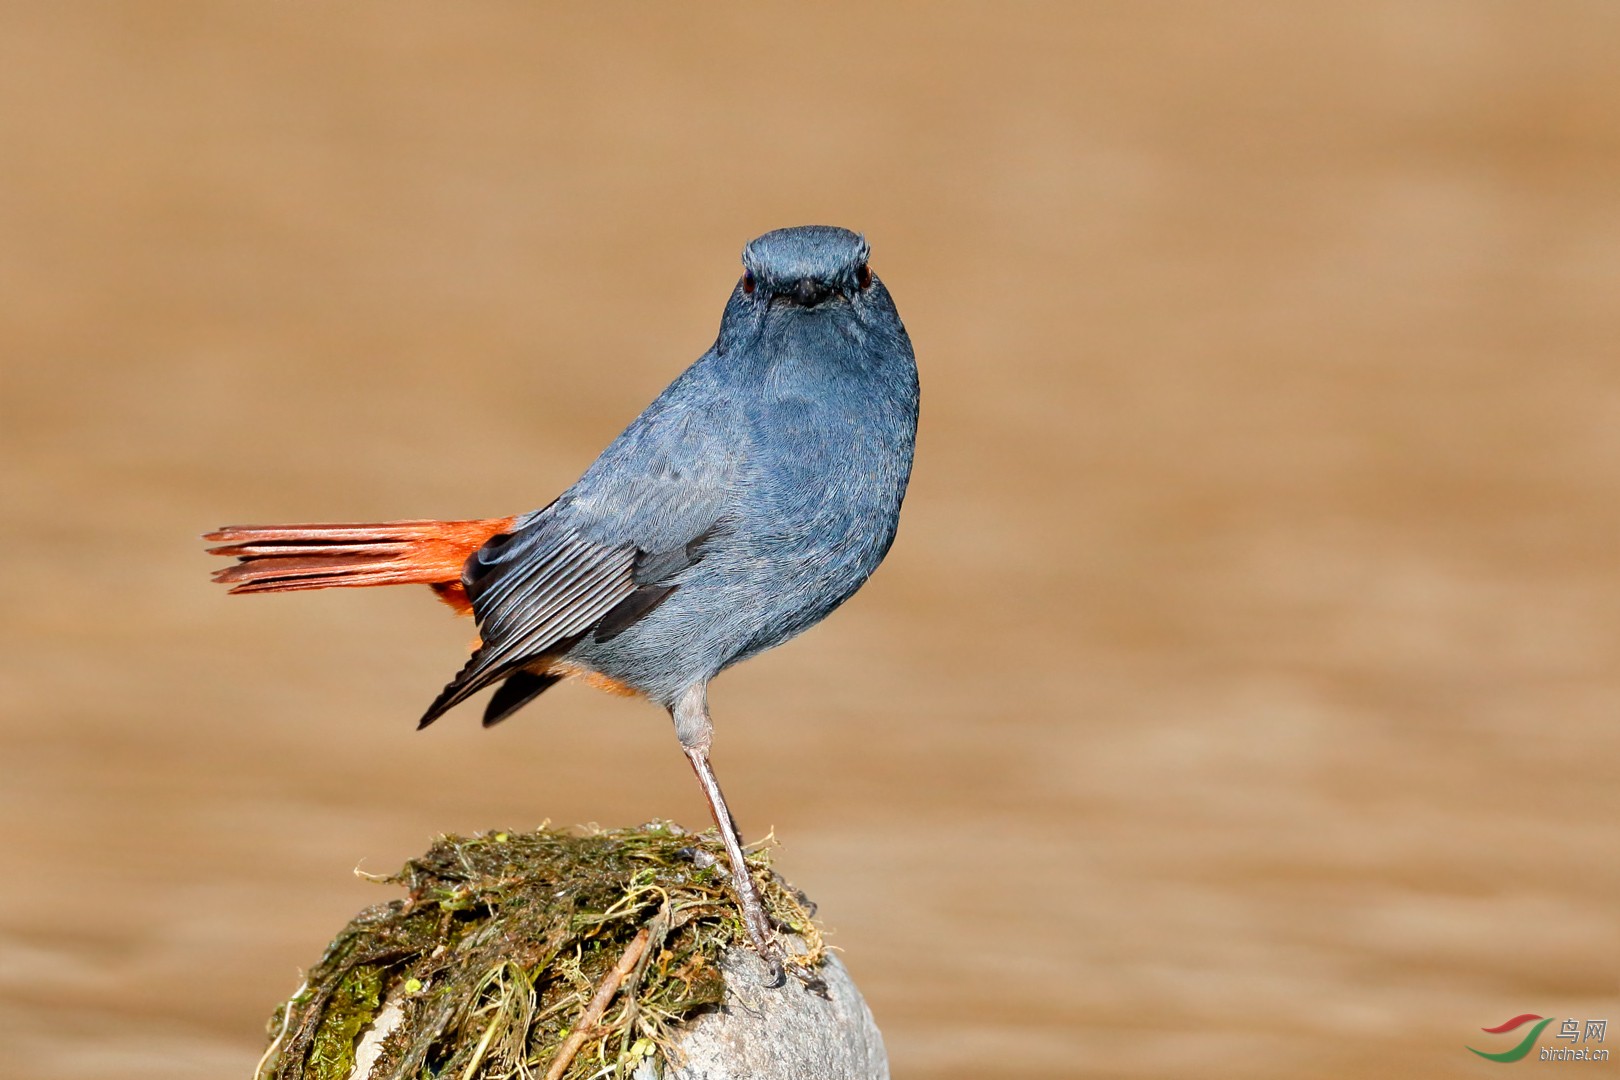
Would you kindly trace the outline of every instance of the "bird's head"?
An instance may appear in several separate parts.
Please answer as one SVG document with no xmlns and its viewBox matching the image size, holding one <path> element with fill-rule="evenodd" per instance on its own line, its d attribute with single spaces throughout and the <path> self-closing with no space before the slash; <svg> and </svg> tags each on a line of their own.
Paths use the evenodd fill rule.
<svg viewBox="0 0 1620 1080">
<path fill-rule="evenodd" d="M 874 278 L 868 265 L 869 248 L 863 236 L 845 229 L 828 226 L 804 226 L 771 231 L 750 242 L 743 251 L 744 274 L 738 289 L 756 304 L 789 306 L 807 311 L 829 302 L 854 300 L 872 288 Z"/>
</svg>

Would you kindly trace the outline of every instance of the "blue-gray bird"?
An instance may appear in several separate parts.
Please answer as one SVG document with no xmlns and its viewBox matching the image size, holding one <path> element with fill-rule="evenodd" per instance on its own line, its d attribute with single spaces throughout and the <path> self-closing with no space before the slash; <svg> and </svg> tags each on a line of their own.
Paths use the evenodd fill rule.
<svg viewBox="0 0 1620 1080">
<path fill-rule="evenodd" d="M 757 950 L 780 970 L 781 953 L 743 858 L 740 837 L 709 762 L 712 727 L 705 694 L 709 682 L 725 668 L 783 642 L 820 621 L 860 587 L 883 559 L 894 538 L 913 459 L 919 389 L 912 345 L 889 294 L 870 267 L 866 240 L 842 228 L 811 226 L 767 232 L 744 247 L 744 272 L 725 306 L 717 341 L 609 445 L 578 481 L 543 509 L 515 517 L 469 521 L 407 521 L 360 525 L 237 526 L 211 533 L 212 553 L 240 560 L 214 577 L 240 593 L 408 583 L 429 584 L 452 606 L 475 615 L 481 644 L 422 717 L 421 727 L 483 688 L 495 687 L 483 714 L 485 726 L 500 721 L 564 678 L 576 676 L 602 689 L 641 696 L 668 709 L 724 841 L 744 921 Z"/>
</svg>

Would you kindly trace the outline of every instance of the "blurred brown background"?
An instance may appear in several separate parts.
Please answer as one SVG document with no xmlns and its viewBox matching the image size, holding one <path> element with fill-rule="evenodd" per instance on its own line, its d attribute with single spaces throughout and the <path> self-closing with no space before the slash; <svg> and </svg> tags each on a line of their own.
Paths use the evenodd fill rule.
<svg viewBox="0 0 1620 1080">
<path fill-rule="evenodd" d="M 394 895 L 349 873 L 391 870 L 440 831 L 706 815 L 664 715 L 567 687 L 494 733 L 462 714 L 418 735 L 412 721 L 460 661 L 470 633 L 418 590 L 228 599 L 210 584 L 197 534 L 221 522 L 499 515 L 544 504 L 712 337 L 745 240 L 773 226 L 826 221 L 865 230 L 917 344 L 925 389 L 919 462 L 898 545 L 872 584 L 824 627 L 720 680 L 716 764 L 749 834 L 775 826 L 783 869 L 814 896 L 886 1033 L 897 1077 L 1486 1075 L 1464 1046 L 1506 1047 L 1478 1030 L 1521 1012 L 1616 1020 L 1620 593 L 1620 5 L 1593 3 L 1206 4 L 637 6 L 187 3 L 7 5 L 0 31 L 0 460 L 6 577 L 0 720 L 0 1074 L 44 1079 L 243 1077 L 259 1054 L 262 1022 L 353 910 Z"/>
</svg>

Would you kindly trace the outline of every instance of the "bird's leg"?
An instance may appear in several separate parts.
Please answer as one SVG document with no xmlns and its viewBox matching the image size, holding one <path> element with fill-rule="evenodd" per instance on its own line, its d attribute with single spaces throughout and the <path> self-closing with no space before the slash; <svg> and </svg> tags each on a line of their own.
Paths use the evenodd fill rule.
<svg viewBox="0 0 1620 1080">
<path fill-rule="evenodd" d="M 700 684 L 684 692 L 671 710 L 678 736 L 701 785 L 729 857 L 733 884 L 745 926 L 756 951 L 771 968 L 772 985 L 780 985 L 784 977 L 781 949 L 774 936 L 760 895 L 748 869 L 738 829 L 726 803 L 708 757 L 712 734 L 712 723 L 708 713 L 705 686 Z"/>
<path fill-rule="evenodd" d="M 745 926 L 757 952 L 772 966 L 773 978 L 779 983 L 782 972 L 779 947 L 771 931 L 768 918 L 756 885 L 748 869 L 736 824 L 727 807 L 705 750 L 688 748 L 686 752 L 709 802 L 712 814 L 725 845 L 731 866 L 731 875 Z"/>
</svg>

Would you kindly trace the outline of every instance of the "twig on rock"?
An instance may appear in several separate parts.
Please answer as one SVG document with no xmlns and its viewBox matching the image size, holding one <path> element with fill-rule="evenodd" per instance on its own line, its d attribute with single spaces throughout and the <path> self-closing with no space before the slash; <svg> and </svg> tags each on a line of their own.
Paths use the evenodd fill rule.
<svg viewBox="0 0 1620 1080">
<path fill-rule="evenodd" d="M 650 935 L 648 928 L 643 928 L 629 944 L 614 967 L 605 977 L 573 1030 L 559 1049 L 545 1076 L 545 1080 L 560 1080 L 580 1048 L 599 1021 L 624 979 L 634 967 L 647 947 Z"/>
</svg>

